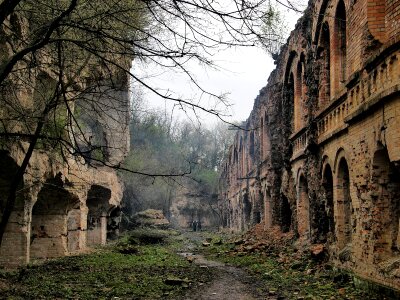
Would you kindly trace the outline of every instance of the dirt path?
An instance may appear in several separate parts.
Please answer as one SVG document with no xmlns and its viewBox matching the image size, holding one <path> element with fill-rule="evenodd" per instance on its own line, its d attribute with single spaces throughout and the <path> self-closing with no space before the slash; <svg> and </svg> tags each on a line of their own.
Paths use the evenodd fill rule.
<svg viewBox="0 0 400 300">
<path fill-rule="evenodd" d="M 207 268 L 213 268 L 215 276 L 211 282 L 203 284 L 193 292 L 192 290 L 182 299 L 189 300 L 206 300 L 210 299 L 225 300 L 246 300 L 269 299 L 275 299 L 271 297 L 262 296 L 257 290 L 257 285 L 253 278 L 248 275 L 244 270 L 224 264 L 220 262 L 209 260 L 200 254 L 194 254 L 190 252 L 179 253 L 202 267 Z M 202 237 L 198 235 L 189 233 L 185 235 L 193 242 L 196 243 Z M 195 246 L 189 242 L 187 246 L 188 250 L 192 250 Z"/>
</svg>

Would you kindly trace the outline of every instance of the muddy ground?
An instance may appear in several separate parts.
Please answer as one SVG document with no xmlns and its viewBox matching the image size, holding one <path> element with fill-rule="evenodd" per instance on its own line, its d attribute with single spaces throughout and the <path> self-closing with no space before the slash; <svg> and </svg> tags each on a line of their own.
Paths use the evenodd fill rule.
<svg viewBox="0 0 400 300">
<path fill-rule="evenodd" d="M 205 300 L 209 299 L 228 300 L 243 300 L 266 299 L 275 299 L 277 298 L 266 297 L 261 291 L 265 286 L 253 276 L 251 276 L 242 269 L 231 266 L 225 263 L 207 259 L 201 254 L 196 251 L 196 249 L 201 249 L 195 246 L 198 245 L 202 245 L 206 239 L 205 235 L 198 232 L 187 232 L 183 234 L 188 241 L 185 248 L 179 254 L 203 268 L 213 269 L 213 276 L 210 282 L 197 286 L 196 289 L 188 291 L 189 292 L 180 299 L 189 300 Z"/>
</svg>

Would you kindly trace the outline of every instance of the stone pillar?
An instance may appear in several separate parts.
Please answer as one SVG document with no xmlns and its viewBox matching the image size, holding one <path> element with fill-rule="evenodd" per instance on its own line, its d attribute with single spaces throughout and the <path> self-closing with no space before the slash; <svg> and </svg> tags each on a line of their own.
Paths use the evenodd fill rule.
<svg viewBox="0 0 400 300">
<path fill-rule="evenodd" d="M 80 243 L 81 223 L 81 211 L 78 209 L 73 209 L 68 213 L 67 224 L 67 234 L 68 252 L 70 253 L 74 253 L 79 251 L 81 247 Z"/>
<path fill-rule="evenodd" d="M 80 250 L 85 250 L 87 247 L 87 241 L 88 219 L 88 207 L 86 206 L 82 206 L 81 204 L 80 213 L 81 213 L 80 224 L 81 228 L 79 236 L 79 240 Z"/>
<path fill-rule="evenodd" d="M 89 246 L 98 245 L 104 245 L 106 244 L 107 234 L 107 218 L 106 213 L 102 213 L 100 216 L 96 217 L 89 215 L 88 218 L 87 242 L 88 247 Z"/>
<path fill-rule="evenodd" d="M 272 225 L 272 215 L 271 198 L 270 191 L 266 188 L 265 187 L 264 194 L 264 228 L 266 229 L 270 229 Z"/>
<path fill-rule="evenodd" d="M 100 232 L 100 239 L 101 237 L 100 243 L 101 245 L 105 245 L 107 240 L 107 215 L 104 213 L 103 213 L 100 218 L 101 231 Z"/>
<path fill-rule="evenodd" d="M 29 215 L 24 211 L 14 211 L 11 215 L 4 234 L 0 251 L 0 265 L 8 267 L 14 268 L 18 266 L 27 264 L 29 261 L 30 230 L 29 225 Z"/>
</svg>

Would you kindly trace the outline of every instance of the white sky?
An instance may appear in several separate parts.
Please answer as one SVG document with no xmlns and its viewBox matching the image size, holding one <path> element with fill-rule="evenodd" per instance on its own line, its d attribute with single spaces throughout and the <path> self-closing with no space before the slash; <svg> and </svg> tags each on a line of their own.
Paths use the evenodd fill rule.
<svg viewBox="0 0 400 300">
<path fill-rule="evenodd" d="M 243 47 L 241 48 L 233 48 L 225 50 L 219 53 L 213 59 L 220 70 L 209 70 L 197 65 L 191 65 L 190 70 L 195 76 L 197 81 L 202 88 L 216 94 L 228 93 L 227 98 L 231 106 L 229 109 L 224 109 L 227 116 L 225 119 L 231 122 L 239 121 L 243 121 L 247 119 L 253 107 L 254 100 L 257 96 L 260 89 L 266 85 L 269 75 L 275 66 L 271 57 L 262 49 L 255 47 Z M 134 65 L 133 69 L 133 73 L 145 78 L 151 85 L 169 93 L 181 96 L 185 98 L 190 98 L 199 99 L 200 95 L 191 85 L 188 79 L 181 75 L 170 72 L 166 73 L 162 73 L 150 65 Z M 153 108 L 166 109 L 168 115 L 172 113 L 175 118 L 181 119 L 189 117 L 193 120 L 196 119 L 193 113 L 185 114 L 170 101 L 166 101 L 150 92 L 144 92 L 143 98 L 147 102 L 149 107 Z M 294 29 L 297 19 L 302 16 L 291 11 L 284 10 L 285 17 L 288 24 L 289 32 Z M 214 116 L 196 111 L 196 115 L 200 118 L 201 123 L 211 125 L 219 120 Z M 203 96 L 199 104 L 203 106 L 212 106 L 212 100 L 208 97 Z M 223 106 L 217 106 L 218 109 L 223 109 Z"/>
</svg>

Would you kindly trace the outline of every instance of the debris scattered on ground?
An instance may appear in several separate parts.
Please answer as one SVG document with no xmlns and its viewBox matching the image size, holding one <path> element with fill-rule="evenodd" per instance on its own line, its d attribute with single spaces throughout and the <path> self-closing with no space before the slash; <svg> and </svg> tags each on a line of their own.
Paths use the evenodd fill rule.
<svg viewBox="0 0 400 300">
<path fill-rule="evenodd" d="M 138 213 L 134 215 L 133 219 L 136 224 L 141 227 L 148 227 L 161 228 L 165 229 L 169 227 L 169 222 L 165 217 L 162 211 L 153 209 L 149 209 Z"/>
<path fill-rule="evenodd" d="M 139 252 L 138 248 L 132 245 L 128 244 L 126 245 L 118 245 L 116 248 L 117 251 L 122 254 L 129 255 L 138 254 Z"/>
<path fill-rule="evenodd" d="M 194 256 L 187 256 L 186 258 L 189 263 L 194 263 L 192 262 L 196 259 L 195 258 Z"/>
<path fill-rule="evenodd" d="M 323 259 L 325 258 L 326 254 L 326 250 L 325 245 L 321 244 L 315 244 L 310 246 L 311 257 L 318 260 Z"/>
<path fill-rule="evenodd" d="M 188 285 L 192 282 L 187 278 L 181 279 L 182 278 L 174 277 L 169 277 L 163 281 L 165 282 L 164 283 L 168 285 Z"/>
<path fill-rule="evenodd" d="M 212 247 L 202 248 L 211 255 L 229 265 L 243 267 L 257 278 L 261 278 L 266 286 L 264 293 L 269 297 L 265 299 L 293 299 L 297 300 L 304 299 L 378 299 L 366 291 L 355 288 L 352 277 L 347 272 L 333 268 L 328 262 L 326 244 L 309 244 L 304 242 L 298 243 L 293 232 L 284 233 L 277 227 L 265 230 L 263 224 L 258 224 L 245 233 L 239 236 L 231 233 L 226 234 L 222 244 L 212 243 Z"/>
</svg>

